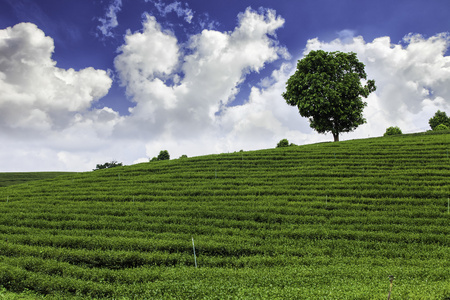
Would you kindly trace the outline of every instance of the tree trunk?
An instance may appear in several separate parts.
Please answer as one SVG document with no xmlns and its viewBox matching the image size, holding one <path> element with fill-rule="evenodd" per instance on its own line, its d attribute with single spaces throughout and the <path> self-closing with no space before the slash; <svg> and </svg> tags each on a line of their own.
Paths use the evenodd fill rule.
<svg viewBox="0 0 450 300">
<path fill-rule="evenodd" d="M 334 138 L 334 142 L 338 142 L 339 140 L 339 133 L 332 133 Z"/>
</svg>

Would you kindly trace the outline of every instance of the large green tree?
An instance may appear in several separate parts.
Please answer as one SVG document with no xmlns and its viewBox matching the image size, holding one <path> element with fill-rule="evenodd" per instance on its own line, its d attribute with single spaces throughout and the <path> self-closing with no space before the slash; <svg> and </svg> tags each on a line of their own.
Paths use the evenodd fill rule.
<svg viewBox="0 0 450 300">
<path fill-rule="evenodd" d="M 367 79 L 364 64 L 358 60 L 355 53 L 329 52 L 319 50 L 310 52 L 303 59 L 298 61 L 296 72 L 289 78 L 286 84 L 286 92 L 281 94 L 289 105 L 297 106 L 301 116 L 309 118 L 310 126 L 319 133 L 331 132 L 335 141 L 339 141 L 339 134 L 343 132 L 351 132 L 366 121 L 363 117 L 362 112 L 367 103 L 363 101 L 362 97 L 367 98 L 369 94 L 376 89 L 374 80 L 368 80 L 365 86 L 360 80 Z"/>
<path fill-rule="evenodd" d="M 429 124 L 432 130 L 436 130 L 434 129 L 441 124 L 442 124 L 448 127 L 450 126 L 450 119 L 448 116 L 447 118 L 446 112 L 441 112 L 443 111 L 438 110 L 433 117 L 429 119 Z"/>
</svg>

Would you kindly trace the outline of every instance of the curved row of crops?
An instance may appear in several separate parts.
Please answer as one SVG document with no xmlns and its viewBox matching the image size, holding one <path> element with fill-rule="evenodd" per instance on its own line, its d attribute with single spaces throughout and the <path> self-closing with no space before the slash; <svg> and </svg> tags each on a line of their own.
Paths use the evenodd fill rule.
<svg viewBox="0 0 450 300">
<path fill-rule="evenodd" d="M 142 164 L 62 176 L 53 179 L 0 188 L 0 286 L 17 293 L 27 289 L 49 297 L 82 297 L 133 299 L 175 298 L 180 299 L 240 299 L 247 298 L 282 299 L 385 299 L 388 287 L 388 275 L 395 275 L 393 299 L 443 299 L 450 296 L 450 217 L 448 199 L 450 195 L 450 135 L 416 135 L 371 139 L 215 155 Z M 195 241 L 198 269 L 194 265 L 192 237 Z"/>
</svg>

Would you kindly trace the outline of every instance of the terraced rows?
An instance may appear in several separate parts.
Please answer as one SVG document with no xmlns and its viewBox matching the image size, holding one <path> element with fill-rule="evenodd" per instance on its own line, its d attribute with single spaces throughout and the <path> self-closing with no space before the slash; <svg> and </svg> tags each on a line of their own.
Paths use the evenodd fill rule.
<svg viewBox="0 0 450 300">
<path fill-rule="evenodd" d="M 412 135 L 214 155 L 150 163 L 57 177 L 53 179 L 0 188 L 0 285 L 11 291 L 20 292 L 27 289 L 49 297 L 84 297 L 132 299 L 241 299 L 245 298 L 286 299 L 385 299 L 389 284 L 388 275 L 395 275 L 393 299 L 443 299 L 450 296 L 450 216 L 448 209 L 450 162 L 450 134 L 437 135 Z M 192 237 L 195 241 L 198 269 L 194 265 Z"/>
</svg>

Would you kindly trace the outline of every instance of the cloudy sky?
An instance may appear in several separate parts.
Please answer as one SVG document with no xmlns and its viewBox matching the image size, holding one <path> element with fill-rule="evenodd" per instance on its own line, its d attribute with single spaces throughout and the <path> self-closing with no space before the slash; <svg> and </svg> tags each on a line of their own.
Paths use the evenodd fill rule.
<svg viewBox="0 0 450 300">
<path fill-rule="evenodd" d="M 308 120 L 300 116 L 297 109 L 286 104 L 282 97 L 287 79 L 294 73 L 297 61 L 313 50 L 355 52 L 366 67 L 368 78 L 376 81 L 377 91 L 369 96 L 364 114 L 368 122 L 353 132 L 341 135 L 341 140 L 381 136 L 389 126 L 398 126 L 406 133 L 429 130 L 428 120 L 439 109 L 450 113 L 450 6 L 448 0 L 389 0 L 367 1 L 345 0 L 289 0 L 267 1 L 232 0 L 222 1 L 198 0 L 82 0 L 70 1 L 48 0 L 0 0 L 0 171 L 89 171 L 97 164 L 115 160 L 128 165 L 145 161 L 157 155 L 160 150 L 168 150 L 172 158 L 227 152 L 272 148 L 283 138 L 300 145 L 332 140 L 332 136 L 315 133 L 309 126 Z"/>
</svg>

